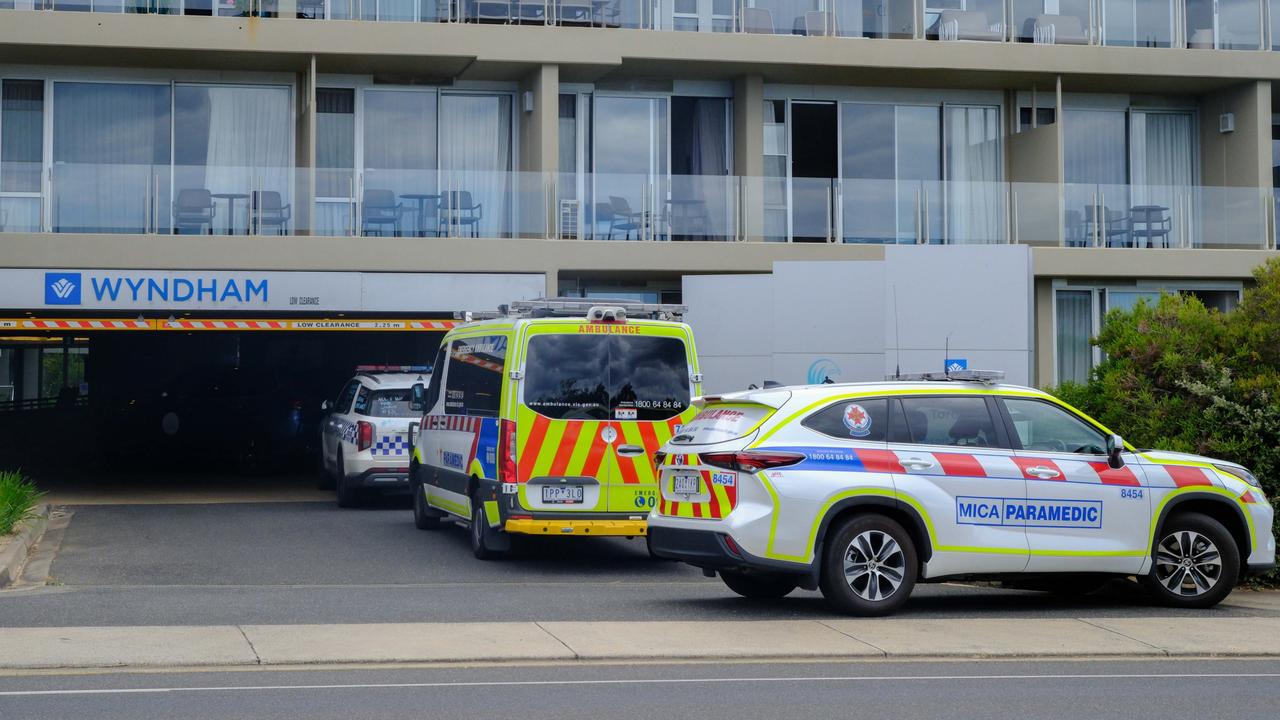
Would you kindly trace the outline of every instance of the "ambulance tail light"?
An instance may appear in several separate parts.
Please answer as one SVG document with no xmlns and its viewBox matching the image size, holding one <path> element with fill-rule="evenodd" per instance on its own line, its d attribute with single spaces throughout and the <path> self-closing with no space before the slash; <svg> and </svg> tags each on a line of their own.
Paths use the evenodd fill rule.
<svg viewBox="0 0 1280 720">
<path fill-rule="evenodd" d="M 517 450 L 516 429 L 515 422 L 508 420 L 501 420 L 499 430 L 499 482 L 510 483 L 517 482 Z"/>
<path fill-rule="evenodd" d="M 365 421 L 358 421 L 357 426 L 357 446 L 359 451 L 363 451 L 371 447 L 373 443 L 374 428 L 373 424 Z"/>
<path fill-rule="evenodd" d="M 724 469 L 753 473 L 765 470 L 797 464 L 805 459 L 804 454 L 787 452 L 749 451 L 709 453 L 699 453 L 700 460 L 705 464 Z"/>
</svg>

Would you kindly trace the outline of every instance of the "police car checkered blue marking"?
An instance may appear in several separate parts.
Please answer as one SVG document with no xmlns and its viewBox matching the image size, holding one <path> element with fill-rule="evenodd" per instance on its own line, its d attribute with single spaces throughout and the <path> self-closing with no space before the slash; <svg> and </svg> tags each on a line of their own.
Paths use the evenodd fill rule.
<svg viewBox="0 0 1280 720">
<path fill-rule="evenodd" d="M 383 435 L 375 442 L 370 451 L 372 455 L 397 456 L 407 456 L 410 451 L 409 443 L 407 437 L 403 435 Z"/>
</svg>

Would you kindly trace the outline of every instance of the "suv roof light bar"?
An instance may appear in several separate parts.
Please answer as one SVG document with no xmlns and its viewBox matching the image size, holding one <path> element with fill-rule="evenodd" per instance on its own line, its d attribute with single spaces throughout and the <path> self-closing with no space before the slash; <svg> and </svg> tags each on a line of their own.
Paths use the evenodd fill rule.
<svg viewBox="0 0 1280 720">
<path fill-rule="evenodd" d="M 396 365 L 374 364 L 362 364 L 356 366 L 355 372 L 359 374 L 390 373 L 424 373 L 431 372 L 433 366 L 427 365 Z"/>
<path fill-rule="evenodd" d="M 519 318 L 564 317 L 592 318 L 595 310 L 622 310 L 627 318 L 643 318 L 661 320 L 679 320 L 689 311 L 686 305 L 645 303 L 605 298 L 568 298 L 559 297 L 516 301 L 499 307 L 497 311 L 479 311 L 455 312 L 455 319 L 476 320 L 514 317 Z"/>
<path fill-rule="evenodd" d="M 986 384 L 993 384 L 1003 381 L 1005 377 L 1005 371 L 966 370 L 956 370 L 954 371 L 913 373 L 887 375 L 885 379 L 891 381 L 935 381 L 976 382 Z"/>
</svg>

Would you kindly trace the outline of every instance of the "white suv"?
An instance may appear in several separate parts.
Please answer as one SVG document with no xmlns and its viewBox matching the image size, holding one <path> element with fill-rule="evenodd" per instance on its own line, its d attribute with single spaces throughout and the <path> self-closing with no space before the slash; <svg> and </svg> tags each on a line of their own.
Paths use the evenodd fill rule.
<svg viewBox="0 0 1280 720">
<path fill-rule="evenodd" d="M 346 383 L 334 401 L 325 401 L 321 408 L 329 412 L 321 422 L 321 465 L 319 485 L 321 489 L 336 489 L 337 504 L 341 507 L 350 507 L 358 503 L 360 491 L 367 489 L 393 489 L 408 492 L 411 451 L 411 426 L 417 426 L 421 413 L 411 409 L 412 385 L 429 382 L 431 370 L 429 366 L 394 366 L 369 365 L 357 367 L 356 375 Z"/>
<path fill-rule="evenodd" d="M 1273 511 L 1252 474 L 1239 465 L 1187 454 L 1134 450 L 1103 426 L 1044 392 L 1023 387 L 946 380 L 773 388 L 705 399 L 701 413 L 659 451 L 660 499 L 649 519 L 651 551 L 658 556 L 681 560 L 720 575 L 729 588 L 746 597 L 782 597 L 798 587 L 821 590 L 832 606 L 854 615 L 888 614 L 905 602 L 915 583 L 964 576 L 1017 580 L 1023 585 L 1086 593 L 1113 576 L 1138 576 L 1160 601 L 1180 607 L 1209 607 L 1223 599 L 1242 576 L 1274 568 Z"/>
</svg>

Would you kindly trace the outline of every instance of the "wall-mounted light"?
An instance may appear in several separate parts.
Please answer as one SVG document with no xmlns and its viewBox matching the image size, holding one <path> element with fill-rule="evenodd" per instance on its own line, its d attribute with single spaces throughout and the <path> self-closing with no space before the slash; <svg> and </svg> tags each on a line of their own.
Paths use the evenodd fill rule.
<svg viewBox="0 0 1280 720">
<path fill-rule="evenodd" d="M 1219 118 L 1219 132 L 1223 134 L 1231 133 L 1235 131 L 1234 118 L 1234 113 L 1226 112 L 1228 113 L 1222 113 Z"/>
<path fill-rule="evenodd" d="M 532 91 L 525 90 L 522 94 L 522 108 L 525 113 L 532 113 L 534 109 L 534 96 Z"/>
</svg>

